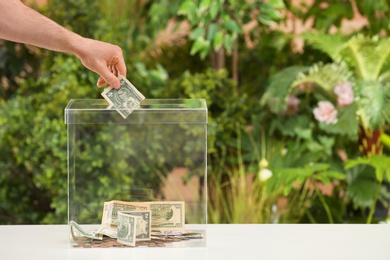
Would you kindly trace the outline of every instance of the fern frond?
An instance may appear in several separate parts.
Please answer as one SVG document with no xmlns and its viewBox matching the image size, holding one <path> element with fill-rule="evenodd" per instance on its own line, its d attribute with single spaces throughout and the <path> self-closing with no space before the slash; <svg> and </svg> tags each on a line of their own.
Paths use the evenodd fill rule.
<svg viewBox="0 0 390 260">
<path fill-rule="evenodd" d="M 378 77 L 378 81 L 379 81 L 383 83 L 389 83 L 390 81 L 390 70 L 388 70 L 384 72 Z"/>
<path fill-rule="evenodd" d="M 366 37 L 359 35 L 351 38 L 348 42 L 348 47 L 344 50 L 342 54 L 345 60 L 355 67 L 357 75 L 364 80 L 377 80 L 386 62 L 390 56 L 390 38 L 379 39 L 378 37 Z"/>
<path fill-rule="evenodd" d="M 301 73 L 293 83 L 293 87 L 297 86 L 303 83 L 312 82 L 328 93 L 333 93 L 333 89 L 335 85 L 339 83 L 343 83 L 351 80 L 353 76 L 352 73 L 346 65 L 345 63 L 330 63 L 324 65 L 320 63 L 312 66 L 309 70 L 307 74 L 303 74 Z"/>
<path fill-rule="evenodd" d="M 383 84 L 378 81 L 358 81 L 356 85 L 357 89 L 358 89 L 359 109 L 360 116 L 364 122 L 362 122 L 365 126 L 371 129 L 375 129 L 383 126 L 390 122 L 390 84 Z"/>
<path fill-rule="evenodd" d="M 347 38 L 344 36 L 338 34 L 336 35 L 325 34 L 319 33 L 306 33 L 302 34 L 302 36 L 303 40 L 304 38 L 308 44 L 309 45 L 314 48 L 325 53 L 326 54 L 335 61 L 338 62 L 342 60 L 342 55 L 340 54 L 343 49 L 346 48 L 347 44 Z"/>
<path fill-rule="evenodd" d="M 282 70 L 274 75 L 270 78 L 270 82 L 261 100 L 262 105 L 268 104 L 270 108 L 273 112 L 277 113 L 286 109 L 286 102 L 287 98 L 291 91 L 292 84 L 296 79 L 299 74 L 307 71 L 309 67 L 303 66 L 293 66 Z"/>
</svg>

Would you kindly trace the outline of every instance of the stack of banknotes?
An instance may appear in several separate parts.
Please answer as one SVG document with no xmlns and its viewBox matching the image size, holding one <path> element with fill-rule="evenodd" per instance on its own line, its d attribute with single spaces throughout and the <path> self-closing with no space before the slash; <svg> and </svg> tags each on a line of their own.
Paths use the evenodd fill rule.
<svg viewBox="0 0 390 260">
<path fill-rule="evenodd" d="M 109 103 L 108 109 L 115 109 L 122 117 L 126 119 L 134 110 L 140 107 L 140 104 L 145 98 L 133 85 L 131 82 L 121 75 L 118 76 L 120 83 L 120 88 L 116 89 L 110 86 L 106 88 L 101 94 Z"/>
<path fill-rule="evenodd" d="M 161 232 L 166 234 L 177 231 L 183 231 L 185 228 L 185 205 L 183 201 L 169 201 L 137 202 L 115 201 L 104 202 L 101 226 L 95 231 L 86 231 L 74 221 L 70 222 L 71 235 L 75 241 L 90 239 L 102 240 L 104 235 L 112 238 L 116 238 L 119 243 L 130 246 L 135 246 L 136 241 L 146 241 L 151 240 L 152 232 Z"/>
</svg>

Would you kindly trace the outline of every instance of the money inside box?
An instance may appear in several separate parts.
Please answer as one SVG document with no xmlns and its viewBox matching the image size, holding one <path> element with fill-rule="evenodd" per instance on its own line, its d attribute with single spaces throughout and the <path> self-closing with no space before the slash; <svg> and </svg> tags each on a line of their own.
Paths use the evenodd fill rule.
<svg viewBox="0 0 390 260">
<path fill-rule="evenodd" d="M 103 99 L 82 100 L 71 100 L 65 110 L 65 119 L 68 135 L 68 202 L 69 242 L 72 247 L 126 247 L 149 246 L 180 247 L 206 247 L 207 201 L 207 107 L 204 99 L 144 99 L 138 107 L 132 107 L 132 111 L 125 117 L 119 113 L 116 108 Z"/>
</svg>

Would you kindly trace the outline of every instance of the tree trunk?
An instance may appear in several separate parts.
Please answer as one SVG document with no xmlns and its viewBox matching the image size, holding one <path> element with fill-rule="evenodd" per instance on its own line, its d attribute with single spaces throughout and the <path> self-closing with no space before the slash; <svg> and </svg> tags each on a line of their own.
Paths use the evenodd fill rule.
<svg viewBox="0 0 390 260">
<path fill-rule="evenodd" d="M 213 68 L 213 69 L 217 70 L 225 68 L 225 52 L 224 48 L 220 48 L 218 51 L 212 50 L 210 54 L 211 60 L 211 64 Z"/>
<path fill-rule="evenodd" d="M 381 137 L 382 129 L 378 128 L 374 130 L 366 129 L 362 127 L 360 127 L 359 132 L 359 147 L 360 149 L 366 157 L 369 157 L 373 155 L 377 155 L 382 154 L 383 149 L 383 145 L 381 142 Z"/>
</svg>

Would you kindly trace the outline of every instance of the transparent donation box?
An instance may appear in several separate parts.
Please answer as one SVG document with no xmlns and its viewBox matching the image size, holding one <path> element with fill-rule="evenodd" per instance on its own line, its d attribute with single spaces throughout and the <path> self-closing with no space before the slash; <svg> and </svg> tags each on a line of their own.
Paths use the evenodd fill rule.
<svg viewBox="0 0 390 260">
<path fill-rule="evenodd" d="M 158 246 L 159 240 L 164 241 L 164 247 L 206 247 L 207 201 L 207 107 L 204 99 L 147 99 L 125 119 L 114 109 L 107 108 L 109 104 L 103 99 L 83 99 L 81 100 L 71 100 L 65 109 L 65 122 L 67 126 L 68 142 L 68 218 L 70 229 L 70 245 L 84 247 L 103 246 L 100 241 L 95 242 L 87 235 L 98 236 L 95 232 L 103 223 L 111 228 L 121 230 L 120 215 L 127 217 L 127 225 L 138 217 L 137 227 L 149 227 L 151 233 L 142 236 L 137 229 L 136 246 Z M 147 221 L 140 222 L 140 217 L 133 214 L 134 209 L 145 209 L 150 210 Z M 110 241 L 111 246 L 121 247 L 120 243 Z M 128 236 L 123 240 L 133 240 Z"/>
</svg>

